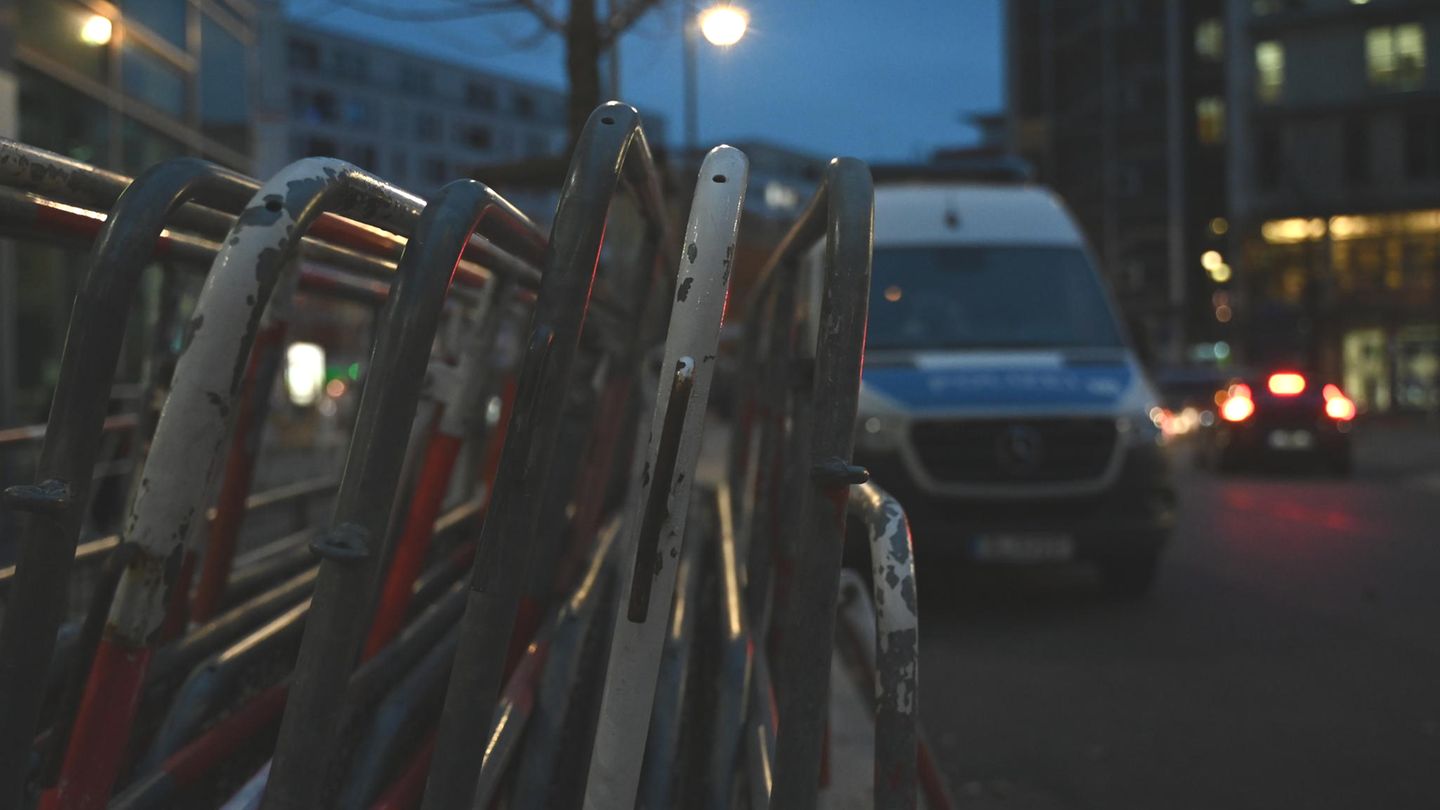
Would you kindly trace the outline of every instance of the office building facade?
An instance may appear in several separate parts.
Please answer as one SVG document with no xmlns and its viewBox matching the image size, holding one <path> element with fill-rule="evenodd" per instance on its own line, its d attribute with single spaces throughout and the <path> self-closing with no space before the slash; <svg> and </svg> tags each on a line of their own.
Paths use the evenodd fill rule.
<svg viewBox="0 0 1440 810">
<path fill-rule="evenodd" d="M 261 112 L 257 122 L 259 171 L 273 171 L 294 159 L 314 155 L 337 156 L 426 197 L 457 177 L 479 177 L 483 167 L 562 155 L 567 147 L 565 91 L 386 46 L 284 18 L 276 8 L 268 7 L 261 26 Z"/>
<path fill-rule="evenodd" d="M 1217 238 L 1211 226 L 1224 207 L 1224 136 L 1223 0 L 1010 0 L 1007 9 L 1007 58 L 1009 133 L 1016 151 L 1035 168 L 1035 179 L 1054 188 L 1068 203 L 1086 231 L 1141 347 L 1169 363 L 1183 359 L 1196 344 L 1207 346 L 1224 335 L 1224 323 L 1215 320 L 1213 302 L 1225 300 L 1225 273 L 1218 282 L 1200 262 Z"/>
<path fill-rule="evenodd" d="M 1229 174 L 1233 242 L 1241 270 L 1246 332 L 1259 360 L 1295 361 L 1341 382 L 1364 410 L 1440 411 L 1440 118 L 1440 5 L 1426 0 L 1231 0 L 1230 106 L 1236 110 Z"/>
</svg>

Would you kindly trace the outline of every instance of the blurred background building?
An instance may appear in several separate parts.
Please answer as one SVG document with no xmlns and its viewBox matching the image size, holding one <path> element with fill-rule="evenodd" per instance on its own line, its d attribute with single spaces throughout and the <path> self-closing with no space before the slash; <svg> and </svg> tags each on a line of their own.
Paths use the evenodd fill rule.
<svg viewBox="0 0 1440 810">
<path fill-rule="evenodd" d="M 1056 187 L 1085 226 L 1138 340 L 1158 362 L 1294 363 L 1338 380 L 1368 411 L 1440 409 L 1440 91 L 1440 69 L 1431 55 L 1440 44 L 1440 5 L 1430 0 L 1007 0 L 1007 111 L 973 119 L 982 142 L 936 152 L 927 163 L 877 168 L 878 174 L 924 170 L 1000 181 L 1028 177 Z M 544 220 L 564 169 L 565 91 L 362 40 L 286 17 L 274 0 L 0 0 L 0 133 L 130 175 L 166 157 L 190 153 L 261 176 L 302 155 L 338 155 L 424 195 L 454 176 L 485 178 Z M 83 253 L 0 239 L 0 425 L 43 418 Z M 801 149 L 747 141 L 753 167 L 744 234 L 761 253 L 812 191 L 822 164 Z M 675 186 L 687 186 L 698 155 L 675 153 L 670 161 Z M 664 155 L 663 120 L 646 111 L 647 132 Z M 154 308 L 160 281 L 149 279 L 140 306 Z M 127 349 L 125 371 L 136 372 L 142 352 Z"/>
<path fill-rule="evenodd" d="M 252 175 L 267 176 L 293 160 L 310 155 L 338 156 L 425 196 L 455 177 L 482 175 L 482 167 L 561 156 L 566 150 L 565 91 L 385 47 L 288 19 L 274 0 L 0 0 L 0 134 L 104 168 L 132 175 L 168 157 L 196 155 Z M 0 425 L 43 422 L 56 376 L 70 308 L 85 262 L 85 251 L 0 239 Z M 138 380 L 143 352 L 137 336 L 154 317 L 162 287 L 159 269 L 146 274 L 118 380 Z M 365 313 L 334 307 L 313 309 L 317 322 L 305 326 L 313 338 L 366 332 L 352 328 Z M 515 202 L 545 220 L 553 207 L 553 187 L 505 189 Z M 134 386 L 119 385 L 115 393 L 120 400 L 135 394 Z M 653 133 L 660 123 L 646 120 Z"/>
<path fill-rule="evenodd" d="M 273 4 L 262 12 L 259 85 L 263 111 L 257 119 L 257 172 L 267 176 L 296 158 L 315 155 L 339 157 L 425 196 L 456 177 L 477 176 L 479 167 L 563 154 L 567 148 L 565 91 L 349 37 L 286 18 Z"/>
<path fill-rule="evenodd" d="M 1141 347 L 1173 363 L 1183 358 L 1190 344 L 1218 339 L 1209 299 L 1224 288 L 1200 273 L 1199 256 L 1218 245 L 1213 223 L 1224 209 L 1223 146 L 1225 139 L 1222 0 L 1170 0 L 1145 2 L 1118 0 L 1010 0 L 1007 37 L 1010 132 L 1017 151 L 1035 166 L 1037 180 L 1054 187 L 1067 201 L 1088 233 Z"/>
<path fill-rule="evenodd" d="M 245 172 L 253 171 L 252 100 L 249 66 L 255 35 L 253 6 L 243 0 L 128 0 L 119 6 L 100 0 L 3 0 L 0 9 L 0 133 L 102 167 L 132 174 L 168 157 L 193 154 Z M 59 363 L 59 354 L 76 286 L 84 265 L 84 251 L 0 239 L 0 424 L 43 421 Z M 135 379 L 142 354 L 137 346 L 125 353 L 120 379 Z M 141 307 L 154 304 L 159 279 L 151 273 Z"/>
<path fill-rule="evenodd" d="M 1229 176 L 1233 247 L 1239 257 L 1249 339 L 1257 352 L 1285 353 L 1337 377 L 1360 405 L 1375 411 L 1440 409 L 1440 289 L 1435 280 L 1440 267 L 1440 66 L 1432 55 L 1440 51 L 1440 4 L 1426 0 L 1308 0 L 1231 2 L 1230 105 L 1235 111 Z"/>
<path fill-rule="evenodd" d="M 1139 340 L 1164 362 L 1244 360 L 1258 364 L 1292 364 L 1336 380 L 1367 410 L 1440 410 L 1440 292 L 1436 283 L 1440 229 L 1440 69 L 1429 56 L 1440 44 L 1440 3 L 1421 0 L 1008 0 L 1009 136 L 1016 152 L 1036 166 L 1036 177 L 1064 195 L 1087 230 Z"/>
</svg>

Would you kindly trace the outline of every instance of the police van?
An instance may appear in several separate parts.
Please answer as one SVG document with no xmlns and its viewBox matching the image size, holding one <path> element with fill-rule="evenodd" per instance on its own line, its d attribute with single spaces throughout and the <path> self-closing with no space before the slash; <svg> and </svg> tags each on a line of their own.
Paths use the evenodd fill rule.
<svg viewBox="0 0 1440 810">
<path fill-rule="evenodd" d="M 1080 230 L 1057 196 L 1038 186 L 924 182 L 876 186 L 872 294 L 854 457 L 907 508 L 918 558 L 928 567 L 946 558 L 1004 564 L 1094 563 L 1113 591 L 1136 596 L 1147 591 L 1174 521 L 1175 497 L 1158 429 L 1150 416 L 1158 398 L 1139 363 Z"/>
</svg>

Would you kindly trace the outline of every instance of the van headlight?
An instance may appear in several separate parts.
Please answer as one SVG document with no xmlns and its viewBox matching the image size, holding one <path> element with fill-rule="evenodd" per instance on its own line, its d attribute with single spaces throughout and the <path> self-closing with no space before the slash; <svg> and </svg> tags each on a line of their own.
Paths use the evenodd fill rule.
<svg viewBox="0 0 1440 810">
<path fill-rule="evenodd" d="M 857 449 L 869 452 L 885 452 L 897 449 L 905 436 L 905 421 L 894 416 L 875 414 L 861 414 L 857 419 L 856 444 Z"/>
<path fill-rule="evenodd" d="M 1134 414 L 1117 418 L 1116 422 L 1117 428 L 1121 441 L 1126 445 L 1132 447 L 1150 445 L 1160 445 L 1163 441 L 1163 432 L 1152 417 L 1147 414 Z"/>
</svg>

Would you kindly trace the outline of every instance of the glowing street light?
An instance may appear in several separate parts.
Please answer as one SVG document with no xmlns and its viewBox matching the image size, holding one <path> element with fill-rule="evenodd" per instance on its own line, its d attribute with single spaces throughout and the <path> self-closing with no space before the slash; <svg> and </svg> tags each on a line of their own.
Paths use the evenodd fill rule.
<svg viewBox="0 0 1440 810">
<path fill-rule="evenodd" d="M 727 47 L 736 44 L 745 34 L 748 27 L 749 17 L 744 10 L 734 6 L 723 4 L 713 6 L 700 12 L 698 19 L 700 29 L 705 38 L 713 45 Z"/>
<path fill-rule="evenodd" d="M 92 15 L 85 20 L 80 29 L 79 36 L 82 42 L 94 46 L 102 46 L 110 42 L 113 34 L 113 25 L 110 19 L 101 15 Z"/>
</svg>

